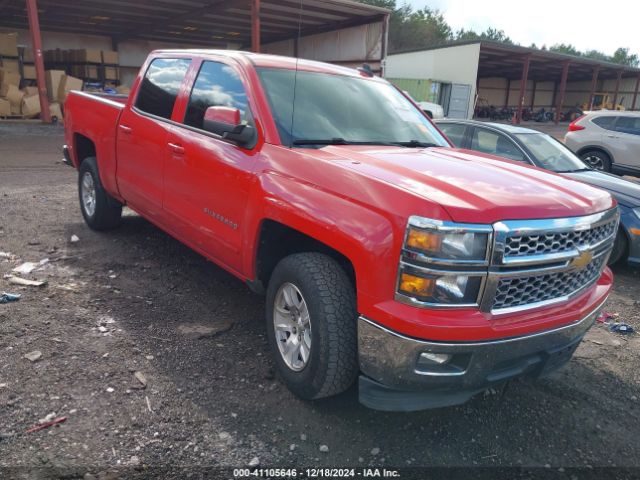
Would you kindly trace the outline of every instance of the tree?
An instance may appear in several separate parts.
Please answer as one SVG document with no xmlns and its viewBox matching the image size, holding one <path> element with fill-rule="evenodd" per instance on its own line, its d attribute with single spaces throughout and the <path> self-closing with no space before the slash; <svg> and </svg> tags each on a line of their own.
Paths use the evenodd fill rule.
<svg viewBox="0 0 640 480">
<path fill-rule="evenodd" d="M 559 43 L 561 44 L 555 44 L 549 47 L 549 51 L 559 53 L 577 56 L 581 56 L 581 53 L 573 45 L 569 44 Z"/>
<path fill-rule="evenodd" d="M 629 54 L 629 48 L 623 48 L 621 47 L 616 50 L 611 58 L 612 62 L 633 67 L 637 67 L 640 65 L 640 61 L 637 54 Z"/>
</svg>

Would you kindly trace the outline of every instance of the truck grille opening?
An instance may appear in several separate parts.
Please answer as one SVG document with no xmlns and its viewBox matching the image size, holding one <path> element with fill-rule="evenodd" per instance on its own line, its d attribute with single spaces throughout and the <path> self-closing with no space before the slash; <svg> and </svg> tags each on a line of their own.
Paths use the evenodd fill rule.
<svg viewBox="0 0 640 480">
<path fill-rule="evenodd" d="M 604 255 L 595 259 L 583 269 L 576 271 L 567 271 L 545 274 L 500 279 L 492 308 L 494 310 L 515 307 L 543 302 L 571 295 L 589 285 L 598 279 L 604 266 L 604 261 L 608 256 Z"/>
<path fill-rule="evenodd" d="M 594 245 L 613 235 L 615 231 L 617 223 L 614 218 L 614 221 L 585 230 L 579 231 L 553 232 L 539 235 L 528 235 L 508 236 L 506 240 L 504 257 L 518 257 L 535 255 L 556 253 L 569 251 L 579 247 L 585 247 Z"/>
</svg>

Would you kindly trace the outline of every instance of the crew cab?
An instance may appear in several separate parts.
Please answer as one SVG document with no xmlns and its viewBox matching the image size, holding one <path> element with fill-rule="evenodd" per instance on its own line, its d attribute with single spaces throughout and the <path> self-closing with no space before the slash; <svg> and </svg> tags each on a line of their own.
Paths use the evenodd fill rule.
<svg viewBox="0 0 640 480">
<path fill-rule="evenodd" d="M 488 387 L 522 375 L 543 376 L 567 362 L 596 317 L 611 290 L 612 274 L 606 266 L 620 218 L 615 202 L 608 193 L 533 167 L 453 147 L 414 102 L 386 81 L 364 69 L 356 70 L 300 59 L 232 51 L 200 50 L 152 51 L 127 97 L 109 97 L 72 91 L 65 104 L 65 159 L 78 170 L 79 203 L 87 226 L 100 231 L 118 227 L 124 204 L 241 280 L 253 290 L 266 294 L 266 329 L 278 374 L 292 392 L 307 400 L 339 394 L 358 381 L 361 402 L 374 409 L 406 411 L 460 404 Z"/>
</svg>

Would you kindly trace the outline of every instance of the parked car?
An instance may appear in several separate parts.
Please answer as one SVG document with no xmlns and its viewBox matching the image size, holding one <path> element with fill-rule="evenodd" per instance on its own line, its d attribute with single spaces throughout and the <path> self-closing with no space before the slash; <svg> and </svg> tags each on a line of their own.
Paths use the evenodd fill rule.
<svg viewBox="0 0 640 480">
<path fill-rule="evenodd" d="M 437 121 L 438 126 L 456 146 L 479 151 L 534 165 L 606 190 L 617 199 L 621 213 L 621 222 L 614 248 L 609 260 L 610 265 L 623 259 L 632 264 L 640 265 L 640 184 L 625 180 L 615 175 L 592 169 L 588 166 L 559 141 L 544 133 L 534 130 L 505 124 L 458 120 Z"/>
<path fill-rule="evenodd" d="M 494 158 L 456 151 L 423 112 L 390 83 L 365 71 L 285 57 L 216 50 L 169 50 L 150 53 L 128 97 L 105 97 L 73 91 L 65 102 L 65 159 L 78 170 L 79 202 L 87 226 L 100 231 L 118 226 L 124 204 L 266 296 L 266 332 L 279 376 L 294 394 L 309 400 L 342 393 L 358 379 L 360 400 L 369 407 L 386 410 L 413 410 L 463 403 L 478 392 L 517 376 L 543 376 L 567 362 L 596 318 L 611 289 L 612 275 L 605 262 L 612 249 L 619 218 L 615 202 L 607 192 L 561 177 Z"/>
<path fill-rule="evenodd" d="M 444 113 L 443 107 L 435 103 L 422 101 L 417 103 L 424 112 L 432 119 L 441 119 L 445 118 Z"/>
<path fill-rule="evenodd" d="M 608 172 L 629 173 L 640 177 L 640 112 L 629 112 L 601 110 L 587 113 L 569 124 L 569 128 L 564 140 L 566 145 L 589 165 L 594 169 Z"/>
</svg>

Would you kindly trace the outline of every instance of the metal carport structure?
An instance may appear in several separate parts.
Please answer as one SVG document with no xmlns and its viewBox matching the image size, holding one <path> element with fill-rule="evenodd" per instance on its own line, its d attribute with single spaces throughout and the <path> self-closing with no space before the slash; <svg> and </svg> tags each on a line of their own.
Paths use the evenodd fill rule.
<svg viewBox="0 0 640 480">
<path fill-rule="evenodd" d="M 298 56 L 298 39 L 349 28 L 377 24 L 381 26 L 379 57 L 380 65 L 386 56 L 389 14 L 388 10 L 348 0 L 111 0 L 107 2 L 100 0 L 0 0 L 0 27 L 29 29 L 34 55 L 43 121 L 50 122 L 50 115 L 45 84 L 41 31 L 105 36 L 111 38 L 113 49 L 117 51 L 119 42 L 128 39 L 156 40 L 216 48 L 226 48 L 230 44 L 257 52 L 263 51 L 265 45 L 288 41 L 293 43 L 288 53 Z M 354 58 L 342 63 L 356 63 L 366 59 Z"/>
<path fill-rule="evenodd" d="M 477 78 L 499 77 L 520 81 L 520 92 L 517 105 L 516 122 L 520 122 L 524 105 L 526 84 L 529 79 L 535 82 L 548 81 L 555 82 L 554 92 L 556 115 L 555 120 L 557 124 L 564 104 L 567 82 L 590 81 L 590 87 L 588 104 L 592 106 L 598 80 L 615 80 L 615 89 L 613 93 L 613 104 L 617 103 L 621 81 L 625 78 L 636 78 L 631 109 L 636 109 L 638 93 L 640 86 L 640 69 L 618 64 L 581 57 L 494 42 L 481 41 Z"/>
</svg>

